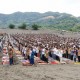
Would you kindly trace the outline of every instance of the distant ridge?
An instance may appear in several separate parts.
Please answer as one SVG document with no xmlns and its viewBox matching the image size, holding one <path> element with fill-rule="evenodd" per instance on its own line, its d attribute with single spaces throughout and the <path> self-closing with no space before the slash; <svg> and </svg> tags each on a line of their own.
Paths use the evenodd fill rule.
<svg viewBox="0 0 80 80">
<path fill-rule="evenodd" d="M 60 29 L 64 29 L 68 30 L 69 29 L 76 28 L 77 25 L 80 25 L 80 17 L 76 17 L 70 14 L 65 13 L 53 12 L 49 12 L 51 11 L 43 13 L 35 12 L 17 12 L 10 14 L 2 14 L 1 12 L 0 17 L 0 27 L 6 27 L 4 28 L 8 27 L 9 23 L 10 25 L 11 23 L 16 25 L 17 26 L 23 23 L 25 23 L 29 26 L 30 26 L 35 23 L 42 26 L 47 27 L 51 27 Z"/>
</svg>

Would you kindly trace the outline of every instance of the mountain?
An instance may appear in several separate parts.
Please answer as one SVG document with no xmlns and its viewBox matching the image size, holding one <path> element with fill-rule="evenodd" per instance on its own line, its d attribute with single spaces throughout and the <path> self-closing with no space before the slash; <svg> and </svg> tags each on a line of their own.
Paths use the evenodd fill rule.
<svg viewBox="0 0 80 80">
<path fill-rule="evenodd" d="M 46 27 L 51 28 L 63 29 L 67 30 L 72 29 L 76 29 L 77 24 L 79 27 L 80 23 L 80 17 L 76 17 L 70 14 L 65 13 L 53 12 L 40 13 L 36 12 L 23 12 L 25 13 L 21 12 L 14 12 L 16 13 L 8 14 L 0 14 L 0 26 L 1 28 L 6 27 L 4 28 L 8 27 L 9 23 L 10 25 L 11 23 L 16 25 L 17 26 L 23 23 L 25 23 L 29 26 L 30 26 L 35 23 L 36 24 Z"/>
</svg>

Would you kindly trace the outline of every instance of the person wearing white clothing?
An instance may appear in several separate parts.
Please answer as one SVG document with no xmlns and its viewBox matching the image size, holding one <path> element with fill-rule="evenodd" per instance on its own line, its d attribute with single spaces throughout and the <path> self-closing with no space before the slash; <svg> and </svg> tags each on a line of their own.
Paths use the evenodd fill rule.
<svg viewBox="0 0 80 80">
<path fill-rule="evenodd" d="M 44 61 L 45 49 L 46 48 L 42 48 L 41 53 L 41 60 L 43 60 Z"/>
<path fill-rule="evenodd" d="M 51 51 L 53 59 L 57 60 L 56 59 L 56 58 L 58 55 L 58 50 L 59 49 L 56 48 L 52 49 L 52 53 Z"/>
<path fill-rule="evenodd" d="M 61 49 L 57 50 L 59 51 L 59 55 L 58 55 L 60 59 L 60 62 L 62 62 L 62 58 L 63 50 Z"/>
<path fill-rule="evenodd" d="M 22 51 L 23 56 L 27 56 L 26 55 L 27 50 L 25 46 L 24 48 L 23 46 Z"/>
</svg>

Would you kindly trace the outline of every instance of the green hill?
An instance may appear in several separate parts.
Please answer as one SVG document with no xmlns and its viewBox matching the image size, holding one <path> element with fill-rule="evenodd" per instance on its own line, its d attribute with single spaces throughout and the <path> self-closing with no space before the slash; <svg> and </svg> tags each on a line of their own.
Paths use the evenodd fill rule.
<svg viewBox="0 0 80 80">
<path fill-rule="evenodd" d="M 65 13 L 53 12 L 40 13 L 36 12 L 23 12 L 25 13 L 20 12 L 16 12 L 12 14 L 0 14 L 0 27 L 3 28 L 4 26 L 4 28 L 8 27 L 9 23 L 10 25 L 11 23 L 16 25 L 17 26 L 23 23 L 25 23 L 29 26 L 30 26 L 35 23 L 36 24 L 40 25 L 44 27 L 51 28 L 63 29 L 68 30 L 79 30 L 80 28 L 79 29 L 80 21 L 80 17 L 76 17 L 70 14 Z"/>
</svg>

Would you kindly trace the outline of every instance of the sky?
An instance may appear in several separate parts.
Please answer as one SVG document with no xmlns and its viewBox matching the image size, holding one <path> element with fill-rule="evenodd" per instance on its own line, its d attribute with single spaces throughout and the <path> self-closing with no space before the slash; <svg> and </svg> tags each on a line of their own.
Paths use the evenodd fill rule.
<svg viewBox="0 0 80 80">
<path fill-rule="evenodd" d="M 66 13 L 72 14 L 72 15 L 77 17 L 80 16 L 80 0 L 0 0 L 0 13 L 9 14 L 19 11 L 24 12 L 38 12 L 43 13 L 49 11 L 55 12 Z"/>
</svg>

